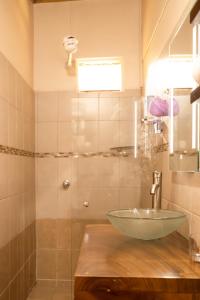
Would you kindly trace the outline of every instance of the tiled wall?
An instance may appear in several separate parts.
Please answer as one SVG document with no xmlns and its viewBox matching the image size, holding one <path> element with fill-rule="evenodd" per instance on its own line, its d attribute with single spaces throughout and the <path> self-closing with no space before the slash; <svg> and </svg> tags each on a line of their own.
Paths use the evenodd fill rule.
<svg viewBox="0 0 200 300">
<path fill-rule="evenodd" d="M 181 232 L 184 236 L 188 237 L 189 233 L 195 236 L 199 236 L 200 232 L 200 174 L 196 173 L 173 172 L 169 171 L 169 155 L 167 151 L 157 154 L 157 167 L 162 170 L 163 174 L 163 207 L 168 208 L 175 209 L 183 211 L 187 216 L 187 223 L 181 228 Z"/>
<path fill-rule="evenodd" d="M 34 149 L 34 96 L 32 90 L 2 54 L 0 54 L 0 166 L 1 164 L 0 173 L 0 299 L 5 300 L 24 300 L 28 294 L 35 282 L 35 197 L 34 193 L 35 187 L 35 164 L 33 155 Z"/>
<path fill-rule="evenodd" d="M 117 208 L 138 207 L 140 203 L 141 183 L 141 175 L 140 158 L 134 158 L 133 152 L 129 157 L 112 154 L 109 148 L 117 146 L 128 146 L 134 144 L 134 132 L 139 130 L 139 123 L 135 123 L 135 107 L 134 102 L 138 100 L 138 120 L 140 117 L 140 90 L 123 93 L 107 93 L 98 94 L 90 93 L 74 94 L 67 92 L 37 92 L 37 119 L 36 142 L 37 152 L 44 158 L 37 158 L 37 174 L 36 178 L 37 208 L 37 280 L 46 280 L 53 284 L 64 284 L 70 286 L 80 245 L 85 223 L 106 222 L 106 211 Z M 69 190 L 64 190 L 62 184 L 65 179 L 69 179 L 71 183 Z M 83 202 L 88 202 L 89 206 L 85 207 Z"/>
</svg>

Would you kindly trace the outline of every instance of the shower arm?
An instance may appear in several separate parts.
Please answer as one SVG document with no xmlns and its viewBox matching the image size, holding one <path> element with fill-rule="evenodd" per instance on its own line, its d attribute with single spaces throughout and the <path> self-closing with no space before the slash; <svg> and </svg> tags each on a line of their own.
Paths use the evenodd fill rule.
<svg viewBox="0 0 200 300">
<path fill-rule="evenodd" d="M 72 65 L 72 53 L 69 53 L 68 56 L 67 63 L 67 67 L 71 67 Z"/>
</svg>

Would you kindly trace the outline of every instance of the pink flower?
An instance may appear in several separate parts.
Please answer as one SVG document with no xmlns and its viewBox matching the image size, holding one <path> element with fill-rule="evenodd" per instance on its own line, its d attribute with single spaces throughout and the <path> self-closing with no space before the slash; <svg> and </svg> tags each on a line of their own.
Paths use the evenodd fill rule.
<svg viewBox="0 0 200 300">
<path fill-rule="evenodd" d="M 170 115 L 170 108 L 169 101 L 168 101 L 165 99 L 161 99 L 160 97 L 156 96 L 155 96 L 150 103 L 149 108 L 150 114 L 157 117 L 168 116 Z M 173 114 L 174 116 L 178 114 L 179 112 L 179 106 L 175 98 L 173 100 Z"/>
</svg>

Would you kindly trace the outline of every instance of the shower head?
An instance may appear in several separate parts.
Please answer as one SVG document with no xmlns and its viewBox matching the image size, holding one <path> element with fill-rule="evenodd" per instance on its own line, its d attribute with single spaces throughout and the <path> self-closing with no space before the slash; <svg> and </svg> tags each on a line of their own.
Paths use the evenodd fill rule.
<svg viewBox="0 0 200 300">
<path fill-rule="evenodd" d="M 63 40 L 63 45 L 66 51 L 70 54 L 77 52 L 78 46 L 78 41 L 75 37 L 71 36 L 66 36 Z"/>
<path fill-rule="evenodd" d="M 66 65 L 67 70 L 70 71 L 70 76 L 71 74 L 71 70 L 74 64 L 73 65 L 73 60 L 72 55 L 77 52 L 78 46 L 78 41 L 75 37 L 71 36 L 66 36 L 63 40 L 63 45 L 65 49 L 68 54 L 68 57 Z M 76 71 L 73 71 L 73 75 L 75 72 Z"/>
</svg>

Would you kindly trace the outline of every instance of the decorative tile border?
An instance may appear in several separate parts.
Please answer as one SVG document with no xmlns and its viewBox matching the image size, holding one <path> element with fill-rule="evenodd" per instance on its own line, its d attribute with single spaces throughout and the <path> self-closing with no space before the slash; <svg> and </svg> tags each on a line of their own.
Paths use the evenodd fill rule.
<svg viewBox="0 0 200 300">
<path fill-rule="evenodd" d="M 169 144 L 167 143 L 159 145 L 155 147 L 154 148 L 154 152 L 157 153 L 168 151 L 169 147 Z"/>
<path fill-rule="evenodd" d="M 73 152 L 55 152 L 35 153 L 30 151 L 19 149 L 12 147 L 0 145 L 0 153 L 8 154 L 13 155 L 30 157 L 45 158 L 58 158 L 71 157 L 75 158 L 82 157 L 88 158 L 86 157 L 99 157 L 97 156 L 104 157 L 128 157 L 134 155 L 133 151 L 128 150 L 124 149 L 123 151 L 123 146 L 121 151 L 117 151 L 97 152 L 87 152 L 83 153 Z M 168 144 L 163 144 L 158 146 L 154 147 L 154 152 L 156 153 L 163 152 L 168 150 Z"/>
<path fill-rule="evenodd" d="M 0 153 L 3 153 L 13 155 L 21 156 L 34 157 L 35 155 L 35 153 L 30 151 L 20 149 L 12 147 L 0 145 Z"/>
<path fill-rule="evenodd" d="M 74 158 L 85 157 L 85 158 L 90 157 L 125 157 L 130 156 L 131 153 L 125 152 L 127 151 L 117 152 L 110 151 L 108 152 L 87 152 L 83 153 L 73 152 L 67 152 L 63 153 L 59 152 L 53 153 L 35 153 L 35 157 L 40 158 L 59 158 L 70 157 Z"/>
<path fill-rule="evenodd" d="M 88 152 L 83 153 L 73 152 L 69 152 L 63 153 L 59 152 L 55 153 L 35 153 L 35 157 L 40 158 L 59 158 L 70 157 L 74 158 L 85 157 L 85 158 L 90 157 L 129 157 L 134 156 L 134 152 L 129 150 L 123 150 L 122 151 L 118 151 L 98 152 Z M 163 144 L 153 148 L 153 151 L 156 153 L 168 151 L 168 144 Z M 142 155 L 142 151 L 138 153 L 138 155 L 139 159 Z"/>
</svg>

